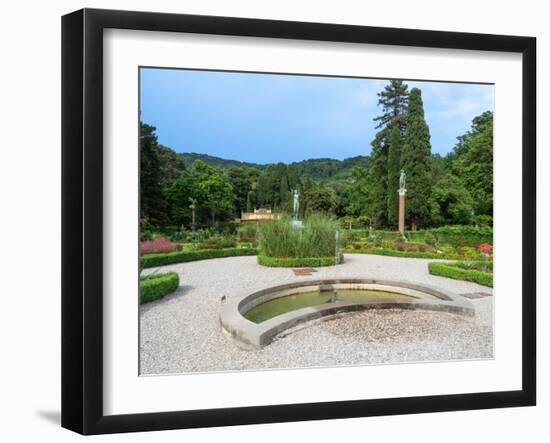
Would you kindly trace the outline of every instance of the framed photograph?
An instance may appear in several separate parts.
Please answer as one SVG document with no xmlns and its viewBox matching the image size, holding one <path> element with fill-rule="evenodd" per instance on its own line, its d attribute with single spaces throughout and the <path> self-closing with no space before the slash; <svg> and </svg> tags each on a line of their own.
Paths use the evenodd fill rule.
<svg viewBox="0 0 550 443">
<path fill-rule="evenodd" d="M 83 434 L 94 434 L 522 406 L 536 403 L 536 145 L 536 38 L 237 18 L 83 9 L 62 17 L 62 426 Z"/>
</svg>

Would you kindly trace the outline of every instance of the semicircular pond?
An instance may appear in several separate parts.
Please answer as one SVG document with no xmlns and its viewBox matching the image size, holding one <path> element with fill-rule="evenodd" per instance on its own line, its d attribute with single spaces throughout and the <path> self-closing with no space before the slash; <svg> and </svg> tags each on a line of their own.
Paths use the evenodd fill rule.
<svg viewBox="0 0 550 443">
<path fill-rule="evenodd" d="M 255 323 L 260 323 L 282 314 L 302 308 L 316 306 L 328 303 L 337 303 L 345 301 L 361 301 L 385 299 L 391 299 L 410 300 L 417 297 L 400 293 L 394 292 L 375 290 L 345 289 L 338 290 L 323 290 L 303 292 L 296 294 L 274 298 L 259 304 L 244 313 L 245 318 Z"/>
<path fill-rule="evenodd" d="M 403 281 L 386 281 L 370 279 L 329 279 L 297 282 L 263 289 L 252 293 L 244 293 L 240 295 L 222 298 L 220 321 L 223 330 L 232 336 L 239 345 L 248 348 L 258 349 L 270 343 L 276 335 L 300 323 L 346 312 L 370 309 L 421 309 L 447 312 L 466 315 L 474 315 L 475 311 L 470 301 L 440 289 Z"/>
</svg>

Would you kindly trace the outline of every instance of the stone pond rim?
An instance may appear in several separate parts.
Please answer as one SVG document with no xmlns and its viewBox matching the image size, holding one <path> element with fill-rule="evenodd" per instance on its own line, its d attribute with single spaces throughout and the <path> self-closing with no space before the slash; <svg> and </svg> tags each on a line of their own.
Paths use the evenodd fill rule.
<svg viewBox="0 0 550 443">
<path fill-rule="evenodd" d="M 307 280 L 270 287 L 252 293 L 248 292 L 227 298 L 222 298 L 219 319 L 223 331 L 231 336 L 240 347 L 251 350 L 257 350 L 267 345 L 280 333 L 301 323 L 346 312 L 352 312 L 371 309 L 393 309 L 438 311 L 469 316 L 475 315 L 475 309 L 470 301 L 446 290 L 430 286 L 403 281 L 394 281 L 377 279 L 340 278 L 336 279 Z M 408 299 L 377 298 L 352 301 L 343 301 L 331 302 L 293 310 L 259 323 L 255 323 L 245 318 L 244 314 L 254 307 L 273 299 L 310 291 L 346 290 L 374 290 L 392 292 L 408 296 Z"/>
</svg>

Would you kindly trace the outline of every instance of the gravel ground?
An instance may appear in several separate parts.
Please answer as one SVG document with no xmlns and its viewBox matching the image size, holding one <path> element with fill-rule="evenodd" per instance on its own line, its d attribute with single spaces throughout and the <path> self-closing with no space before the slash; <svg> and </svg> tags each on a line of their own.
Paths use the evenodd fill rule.
<svg viewBox="0 0 550 443">
<path fill-rule="evenodd" d="M 261 267 L 256 262 L 256 257 L 232 257 L 165 266 L 161 271 L 178 271 L 182 285 L 174 294 L 140 307 L 140 373 L 155 374 L 254 369 L 393 363 L 417 361 L 493 358 L 493 296 L 471 301 L 476 309 L 476 317 L 466 317 L 441 312 L 389 310 L 367 311 L 346 314 L 301 325 L 286 332 L 260 351 L 244 351 L 220 330 L 218 318 L 221 296 L 231 297 L 244 289 L 252 291 L 289 282 L 313 280 L 323 278 L 352 278 L 357 277 L 402 280 L 435 286 L 458 294 L 477 292 L 492 294 L 492 289 L 472 283 L 429 275 L 427 267 L 428 260 L 356 254 L 345 254 L 345 264 L 318 269 L 312 276 L 295 276 L 291 269 Z"/>
</svg>

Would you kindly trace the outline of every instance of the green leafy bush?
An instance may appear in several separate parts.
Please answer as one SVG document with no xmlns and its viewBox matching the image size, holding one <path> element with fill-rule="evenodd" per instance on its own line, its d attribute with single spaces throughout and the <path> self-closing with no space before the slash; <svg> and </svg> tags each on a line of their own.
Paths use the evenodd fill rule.
<svg viewBox="0 0 550 443">
<path fill-rule="evenodd" d="M 199 242 L 196 249 L 216 249 L 233 248 L 237 245 L 235 240 L 222 237 L 218 236 L 214 236 Z"/>
<path fill-rule="evenodd" d="M 428 252 L 435 253 L 436 249 L 431 246 L 426 244 L 412 243 L 406 243 L 398 241 L 395 245 L 395 249 L 399 251 L 420 252 Z"/>
<path fill-rule="evenodd" d="M 368 247 L 359 251 L 349 251 L 352 252 L 356 252 L 368 254 L 388 256 L 408 258 L 440 259 L 460 259 L 460 256 L 453 254 L 440 254 L 436 252 L 428 252 L 412 251 L 402 250 L 383 248 L 374 248 Z"/>
<path fill-rule="evenodd" d="M 493 217 L 489 215 L 478 215 L 474 217 L 475 222 L 481 225 L 493 226 Z"/>
<path fill-rule="evenodd" d="M 410 241 L 419 242 L 425 241 L 425 236 L 429 233 L 433 234 L 441 244 L 450 244 L 454 246 L 476 246 L 482 243 L 493 243 L 493 229 L 489 226 L 480 226 L 459 225 L 455 226 L 444 226 L 427 230 L 415 231 L 408 231 L 407 235 Z"/>
<path fill-rule="evenodd" d="M 424 237 L 424 240 L 426 244 L 430 245 L 435 247 L 437 244 L 437 238 L 431 231 L 427 231 Z"/>
<path fill-rule="evenodd" d="M 159 299 L 175 291 L 179 286 L 179 277 L 177 273 L 173 272 L 168 272 L 170 273 L 157 274 L 140 278 L 140 302 L 141 304 Z"/>
<path fill-rule="evenodd" d="M 154 236 L 153 232 L 152 231 L 147 229 L 142 229 L 144 230 L 140 230 L 140 241 L 149 241 L 153 240 Z"/>
<path fill-rule="evenodd" d="M 210 228 L 206 228 L 208 229 L 200 229 L 195 232 L 195 238 L 200 242 L 204 241 L 209 239 L 216 234 L 214 230 Z"/>
<path fill-rule="evenodd" d="M 252 238 L 257 236 L 258 226 L 254 223 L 248 222 L 244 222 L 238 229 L 237 231 L 238 235 L 241 240 L 244 238 Z"/>
<path fill-rule="evenodd" d="M 302 228 L 298 228 L 292 225 L 291 220 L 287 217 L 281 218 L 277 220 L 270 220 L 263 222 L 260 226 L 258 234 L 259 255 L 270 257 L 293 258 L 335 257 L 336 243 L 335 234 L 338 229 L 338 223 L 329 217 L 315 214 L 310 216 L 304 220 Z"/>
<path fill-rule="evenodd" d="M 297 258 L 268 257 L 262 255 L 258 255 L 258 262 L 260 265 L 272 267 L 318 267 L 335 265 L 336 260 L 334 256 L 330 257 Z M 343 263 L 343 255 L 341 255 L 339 263 Z"/>
<path fill-rule="evenodd" d="M 180 251 L 162 254 L 148 254 L 141 257 L 141 262 L 142 268 L 146 268 L 166 265 L 170 264 L 188 262 L 216 258 L 239 256 L 248 256 L 257 254 L 257 250 L 252 248 L 229 248 L 227 249 L 192 250 L 188 251 Z"/>
<path fill-rule="evenodd" d="M 493 276 L 492 272 L 485 272 L 475 269 L 465 269 L 463 263 L 449 263 L 433 262 L 428 264 L 428 267 L 430 274 L 454 279 L 474 282 L 486 286 L 493 287 Z"/>
<path fill-rule="evenodd" d="M 484 272 L 493 272 L 493 262 L 489 260 L 480 260 L 478 261 L 468 261 L 456 262 L 454 265 L 463 269 L 472 270 L 470 269 L 477 270 Z"/>
</svg>

